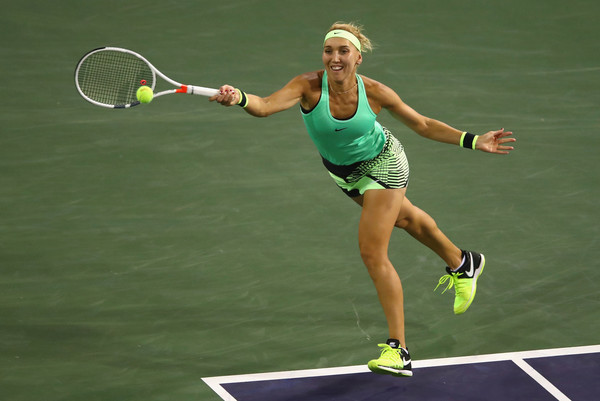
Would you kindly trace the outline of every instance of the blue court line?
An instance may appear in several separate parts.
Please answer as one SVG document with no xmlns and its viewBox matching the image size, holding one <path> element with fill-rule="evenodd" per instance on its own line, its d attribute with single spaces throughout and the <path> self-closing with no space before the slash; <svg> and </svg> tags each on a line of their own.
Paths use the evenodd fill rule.
<svg viewBox="0 0 600 401">
<path fill-rule="evenodd" d="M 586 346 L 448 358 L 413 361 L 414 378 L 397 378 L 372 374 L 365 365 L 330 368 L 251 374 L 202 378 L 204 382 L 225 401 L 284 400 L 369 400 L 374 390 L 381 393 L 372 399 L 452 399 L 451 388 L 460 388 L 460 399 L 483 399 L 490 400 L 511 399 L 576 401 L 600 398 L 600 345 Z M 460 385 L 462 379 L 469 383 L 477 382 L 478 386 Z M 448 369 L 448 367 L 461 365 L 461 369 Z M 472 394 L 464 393 L 466 387 Z M 576 358 L 585 358 L 583 362 Z"/>
</svg>

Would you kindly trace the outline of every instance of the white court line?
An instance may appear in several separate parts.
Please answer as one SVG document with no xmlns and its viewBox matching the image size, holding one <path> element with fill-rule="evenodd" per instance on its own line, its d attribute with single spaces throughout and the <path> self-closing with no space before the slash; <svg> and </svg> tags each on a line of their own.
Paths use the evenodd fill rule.
<svg viewBox="0 0 600 401">
<path fill-rule="evenodd" d="M 561 348 L 492 354 L 434 359 L 418 361 L 412 360 L 413 369 L 420 368 L 466 364 L 505 361 L 511 360 L 533 377 L 530 372 L 524 369 L 517 361 L 527 359 L 546 357 L 596 353 L 600 352 L 600 345 Z M 366 365 L 353 366 L 276 372 L 210 377 L 201 379 L 225 401 L 237 401 L 220 385 L 230 383 L 239 383 L 259 381 L 301 378 L 338 375 L 345 374 L 365 373 L 369 371 Z M 569 400 L 562 394 L 563 398 L 557 398 L 565 401 Z M 541 377 L 537 372 L 527 364 L 531 370 Z"/>
<path fill-rule="evenodd" d="M 549 381 L 537 371 L 526 362 L 522 359 L 516 358 L 512 360 L 516 364 L 546 390 L 555 397 L 558 401 L 571 401 L 568 397 L 557 388 Z"/>
</svg>

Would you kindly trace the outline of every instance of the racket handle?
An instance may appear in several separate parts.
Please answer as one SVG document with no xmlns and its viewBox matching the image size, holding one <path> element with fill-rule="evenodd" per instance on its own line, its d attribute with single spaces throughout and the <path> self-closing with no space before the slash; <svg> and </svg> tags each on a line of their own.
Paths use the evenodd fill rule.
<svg viewBox="0 0 600 401">
<path fill-rule="evenodd" d="M 193 95 L 200 95 L 210 97 L 215 95 L 219 93 L 219 90 L 215 89 L 197 86 L 191 85 L 183 85 L 178 89 L 177 88 L 176 93 L 185 93 Z"/>
</svg>

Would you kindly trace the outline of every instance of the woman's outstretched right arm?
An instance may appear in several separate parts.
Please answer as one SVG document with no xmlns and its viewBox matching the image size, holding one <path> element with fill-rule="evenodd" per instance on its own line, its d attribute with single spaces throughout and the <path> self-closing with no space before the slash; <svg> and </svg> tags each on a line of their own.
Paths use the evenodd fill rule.
<svg viewBox="0 0 600 401">
<path fill-rule="evenodd" d="M 266 117 L 270 115 L 290 108 L 297 104 L 303 97 L 310 85 L 304 74 L 296 77 L 286 84 L 283 88 L 264 98 L 256 95 L 243 93 L 245 92 L 230 85 L 224 85 L 220 87 L 220 93 L 210 98 L 209 101 L 215 101 L 225 106 L 231 106 L 246 103 L 244 109 L 247 113 L 257 117 Z"/>
</svg>

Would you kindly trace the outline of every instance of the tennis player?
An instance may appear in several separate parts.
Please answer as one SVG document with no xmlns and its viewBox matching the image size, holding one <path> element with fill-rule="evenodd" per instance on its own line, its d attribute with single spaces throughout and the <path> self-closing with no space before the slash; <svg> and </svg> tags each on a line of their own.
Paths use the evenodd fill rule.
<svg viewBox="0 0 600 401">
<path fill-rule="evenodd" d="M 447 264 L 446 273 L 437 284 L 455 289 L 454 313 L 462 314 L 470 307 L 476 293 L 477 281 L 485 266 L 485 258 L 481 253 L 461 250 L 443 234 L 432 217 L 411 203 L 406 194 L 409 177 L 409 167 L 403 146 L 391 132 L 378 123 L 377 116 L 384 108 L 419 135 L 432 140 L 491 153 L 506 154 L 514 148 L 507 143 L 515 141 L 505 129 L 491 131 L 479 136 L 453 128 L 445 123 L 423 116 L 404 103 L 392 89 L 370 78 L 357 74 L 357 70 L 363 61 L 362 53 L 372 50 L 371 42 L 356 24 L 334 23 L 324 38 L 322 58 L 324 69 L 303 74 L 294 78 L 281 89 L 266 97 L 248 94 L 230 85 L 221 86 L 219 94 L 209 99 L 226 106 L 239 105 L 252 116 L 265 117 L 290 108 L 299 103 L 306 128 L 322 157 L 323 164 L 335 182 L 345 194 L 362 207 L 358 230 L 360 254 L 376 288 L 389 328 L 389 338 L 385 344 L 378 344 L 382 348 L 379 358 L 369 361 L 368 366 L 373 372 L 401 376 L 412 376 L 411 361 L 405 342 L 403 291 L 400 279 L 388 256 L 388 246 L 394 226 L 403 229 L 438 255 Z"/>
</svg>

